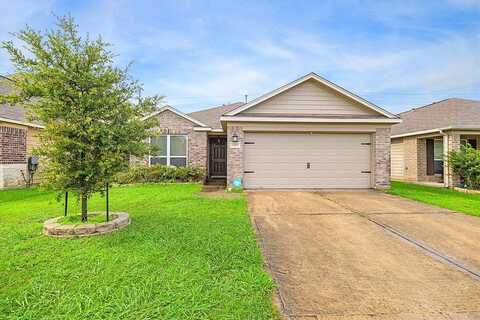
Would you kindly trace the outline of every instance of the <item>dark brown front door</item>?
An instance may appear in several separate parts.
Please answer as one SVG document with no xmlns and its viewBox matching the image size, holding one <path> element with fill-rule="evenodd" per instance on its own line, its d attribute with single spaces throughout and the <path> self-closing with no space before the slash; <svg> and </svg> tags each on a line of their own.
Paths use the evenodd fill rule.
<svg viewBox="0 0 480 320">
<path fill-rule="evenodd" d="M 210 178 L 225 178 L 227 171 L 226 162 L 227 144 L 226 137 L 217 137 L 213 138 L 210 138 L 209 142 L 209 174 Z"/>
</svg>

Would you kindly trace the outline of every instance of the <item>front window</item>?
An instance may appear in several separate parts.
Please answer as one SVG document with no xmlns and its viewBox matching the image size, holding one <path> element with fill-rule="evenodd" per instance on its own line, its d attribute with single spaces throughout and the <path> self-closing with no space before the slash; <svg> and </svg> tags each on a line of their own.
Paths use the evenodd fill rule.
<svg viewBox="0 0 480 320">
<path fill-rule="evenodd" d="M 434 173 L 437 174 L 443 174 L 443 159 L 444 155 L 443 144 L 443 140 L 441 139 L 435 139 L 434 142 L 434 150 L 433 154 L 434 158 Z"/>
<path fill-rule="evenodd" d="M 151 154 L 150 159 L 150 165 L 156 165 L 156 164 L 177 166 L 178 167 L 182 167 L 186 166 L 187 160 L 187 136 L 183 135 L 160 135 L 162 136 L 151 137 L 149 142 L 157 147 L 157 149 L 154 154 Z"/>
</svg>

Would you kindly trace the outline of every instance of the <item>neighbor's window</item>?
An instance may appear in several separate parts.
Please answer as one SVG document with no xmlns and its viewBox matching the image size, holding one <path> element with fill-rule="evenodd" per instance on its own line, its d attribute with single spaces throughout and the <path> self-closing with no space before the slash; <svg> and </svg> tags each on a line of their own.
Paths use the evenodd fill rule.
<svg viewBox="0 0 480 320">
<path fill-rule="evenodd" d="M 434 161 L 443 161 L 443 140 L 437 139 L 435 139 L 434 142 Z"/>
<path fill-rule="evenodd" d="M 150 143 L 158 147 L 157 148 L 156 152 L 150 156 L 150 164 L 153 165 L 157 164 L 177 166 L 182 167 L 186 166 L 187 160 L 187 136 L 183 135 L 161 135 L 163 136 L 150 137 Z"/>
<path fill-rule="evenodd" d="M 434 142 L 434 173 L 437 174 L 443 174 L 443 164 L 444 166 L 443 159 L 444 156 L 443 151 L 443 140 L 441 139 L 435 139 Z"/>
</svg>

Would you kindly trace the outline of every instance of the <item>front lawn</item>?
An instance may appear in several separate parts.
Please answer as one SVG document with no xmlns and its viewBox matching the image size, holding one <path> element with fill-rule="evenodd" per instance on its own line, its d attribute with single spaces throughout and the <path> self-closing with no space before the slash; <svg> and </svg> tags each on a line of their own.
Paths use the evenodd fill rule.
<svg viewBox="0 0 480 320">
<path fill-rule="evenodd" d="M 392 181 L 390 189 L 388 193 L 415 200 L 455 211 L 466 213 L 467 215 L 480 216 L 480 194 L 467 194 L 449 189 L 399 182 Z"/>
<path fill-rule="evenodd" d="M 0 191 L 0 314 L 2 319 L 271 319 L 277 316 L 271 301 L 273 283 L 263 268 L 261 256 L 246 211 L 246 200 L 242 197 L 235 199 L 204 198 L 196 195 L 200 188 L 197 184 L 185 185 L 147 185 L 115 188 L 111 189 L 111 211 L 128 211 L 133 223 L 123 230 L 107 235 L 72 240 L 51 238 L 41 235 L 42 222 L 48 218 L 61 215 L 63 211 L 62 204 L 55 201 L 55 195 L 35 189 Z M 88 206 L 91 211 L 104 210 L 104 198 L 94 197 Z"/>
</svg>

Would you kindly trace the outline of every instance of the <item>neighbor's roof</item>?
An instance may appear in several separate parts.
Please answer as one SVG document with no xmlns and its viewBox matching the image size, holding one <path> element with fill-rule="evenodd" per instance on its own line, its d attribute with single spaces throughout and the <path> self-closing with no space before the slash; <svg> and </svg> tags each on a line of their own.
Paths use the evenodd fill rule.
<svg viewBox="0 0 480 320">
<path fill-rule="evenodd" d="M 15 105 L 3 104 L 0 103 L 0 121 L 8 122 L 23 125 L 37 127 L 43 127 L 38 123 L 33 123 L 28 120 L 27 117 L 25 108 L 19 105 Z M 0 94 L 5 94 L 9 93 L 12 89 L 11 84 L 12 80 L 4 76 L 0 76 Z"/>
<path fill-rule="evenodd" d="M 222 129 L 220 118 L 223 114 L 231 111 L 245 104 L 241 102 L 237 102 L 235 103 L 209 108 L 187 114 L 196 119 L 209 126 L 213 129 Z"/>
<path fill-rule="evenodd" d="M 400 118 L 403 120 L 402 123 L 394 125 L 391 132 L 392 136 L 402 135 L 436 129 L 445 128 L 457 128 L 480 127 L 480 101 L 455 98 L 450 98 L 444 100 L 410 110 L 399 114 Z"/>
</svg>

